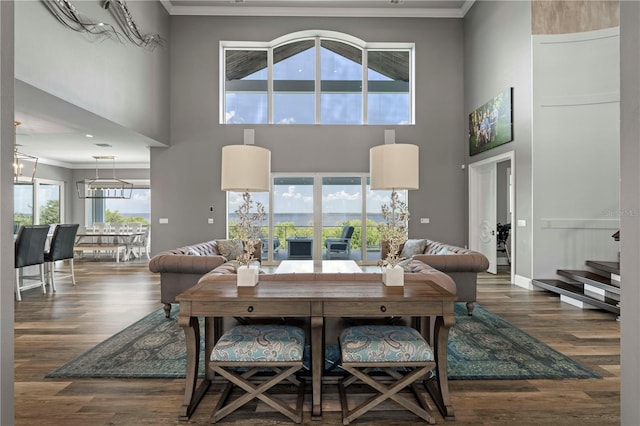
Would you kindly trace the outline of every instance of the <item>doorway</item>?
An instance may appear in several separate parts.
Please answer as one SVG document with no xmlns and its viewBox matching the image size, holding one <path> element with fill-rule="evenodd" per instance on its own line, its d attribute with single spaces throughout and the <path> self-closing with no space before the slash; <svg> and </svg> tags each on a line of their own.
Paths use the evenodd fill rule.
<svg viewBox="0 0 640 426">
<path fill-rule="evenodd" d="M 513 282 L 515 269 L 515 238 L 515 228 L 513 224 L 515 208 L 515 153 L 511 151 L 469 165 L 469 248 L 482 253 L 489 259 L 489 268 L 487 272 L 494 274 L 498 273 L 498 265 L 510 265 L 511 282 Z"/>
</svg>

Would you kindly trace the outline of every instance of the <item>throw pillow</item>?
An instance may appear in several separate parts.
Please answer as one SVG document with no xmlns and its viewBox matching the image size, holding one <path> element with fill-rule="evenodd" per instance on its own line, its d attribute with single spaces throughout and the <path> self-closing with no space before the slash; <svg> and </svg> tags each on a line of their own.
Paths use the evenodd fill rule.
<svg viewBox="0 0 640 426">
<path fill-rule="evenodd" d="M 191 248 L 187 253 L 187 255 L 200 256 L 201 254 L 197 251 L 195 249 Z"/>
<path fill-rule="evenodd" d="M 244 252 L 243 243 L 239 240 L 216 240 L 217 245 L 219 254 L 227 258 L 227 260 L 236 260 L 238 256 Z"/>
<path fill-rule="evenodd" d="M 423 253 L 426 245 L 426 239 L 408 239 L 405 243 L 400 255 L 401 257 L 410 258 L 414 255 Z"/>
<path fill-rule="evenodd" d="M 440 255 L 449 255 L 454 253 L 446 247 L 443 247 L 435 254 Z"/>
<path fill-rule="evenodd" d="M 412 259 L 409 258 L 399 262 L 398 265 L 402 267 L 404 270 L 404 272 L 411 273 L 413 269 L 411 266 Z"/>
</svg>

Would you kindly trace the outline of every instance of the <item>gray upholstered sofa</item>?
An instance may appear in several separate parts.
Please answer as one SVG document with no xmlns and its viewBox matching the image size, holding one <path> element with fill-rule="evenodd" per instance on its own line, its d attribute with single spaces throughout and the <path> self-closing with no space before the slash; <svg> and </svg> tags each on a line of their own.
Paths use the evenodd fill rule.
<svg viewBox="0 0 640 426">
<path fill-rule="evenodd" d="M 409 239 L 401 248 L 401 256 L 422 262 L 450 276 L 456 282 L 458 301 L 466 302 L 468 314 L 472 314 L 477 295 L 477 273 L 486 271 L 489 266 L 489 260 L 482 254 L 475 251 L 427 239 Z M 388 246 L 383 244 L 382 253 L 383 259 L 388 252 Z"/>
<path fill-rule="evenodd" d="M 225 249 L 220 247 L 221 242 L 231 240 L 213 240 L 161 252 L 155 255 L 149 262 L 149 268 L 151 272 L 160 273 L 161 301 L 164 305 L 165 315 L 169 317 L 172 303 L 176 303 L 175 297 L 179 294 L 195 285 L 201 277 L 229 260 L 229 254 L 225 252 Z M 256 260 L 260 261 L 261 251 L 261 242 L 259 242 L 254 253 Z"/>
</svg>

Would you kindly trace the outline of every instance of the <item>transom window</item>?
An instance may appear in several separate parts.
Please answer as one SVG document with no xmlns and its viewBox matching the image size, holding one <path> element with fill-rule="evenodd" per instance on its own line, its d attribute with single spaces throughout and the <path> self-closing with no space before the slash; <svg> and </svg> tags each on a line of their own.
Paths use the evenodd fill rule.
<svg viewBox="0 0 640 426">
<path fill-rule="evenodd" d="M 382 124 L 401 125 L 414 123 L 413 93 L 414 43 L 368 43 L 345 34 L 330 32 L 302 32 L 289 35 L 268 43 L 254 42 L 221 42 L 221 124 Z"/>
</svg>

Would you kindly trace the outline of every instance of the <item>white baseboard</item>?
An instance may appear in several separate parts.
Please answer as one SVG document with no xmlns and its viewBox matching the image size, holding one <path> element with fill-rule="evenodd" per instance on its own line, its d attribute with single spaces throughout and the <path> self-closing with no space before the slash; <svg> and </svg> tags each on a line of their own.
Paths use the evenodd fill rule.
<svg viewBox="0 0 640 426">
<path fill-rule="evenodd" d="M 531 283 L 531 279 L 526 277 L 522 276 L 516 274 L 514 278 L 514 284 L 520 287 L 530 290 L 534 290 L 534 288 L 532 284 Z"/>
</svg>

